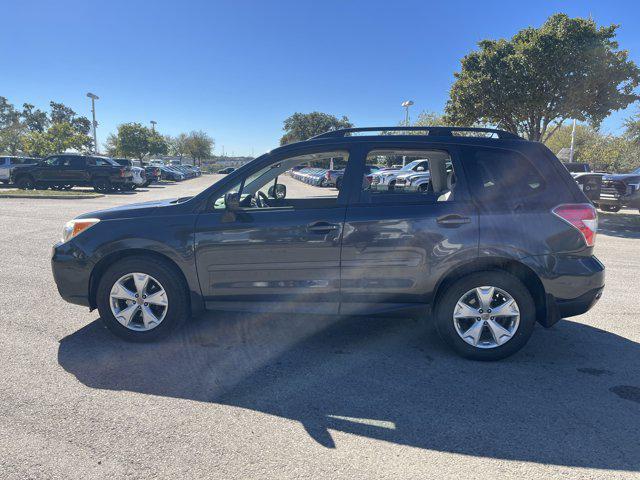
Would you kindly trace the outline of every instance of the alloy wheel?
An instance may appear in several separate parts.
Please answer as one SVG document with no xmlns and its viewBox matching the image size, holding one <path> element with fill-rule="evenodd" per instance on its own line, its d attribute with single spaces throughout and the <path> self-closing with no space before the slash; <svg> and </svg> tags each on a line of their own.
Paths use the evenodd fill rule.
<svg viewBox="0 0 640 480">
<path fill-rule="evenodd" d="M 465 342 L 474 347 L 482 349 L 496 348 L 508 342 L 516 334 L 520 321 L 520 310 L 514 298 L 505 290 L 492 286 L 482 286 L 470 290 L 460 297 L 454 309 L 453 320 L 456 332 Z"/>
<path fill-rule="evenodd" d="M 110 294 L 110 304 L 111 310 L 116 320 L 126 328 L 137 331 L 148 331 L 158 326 L 164 319 L 168 310 L 168 298 L 165 290 L 158 280 L 148 274 L 136 272 L 126 274 L 119 278 L 112 287 Z"/>
</svg>

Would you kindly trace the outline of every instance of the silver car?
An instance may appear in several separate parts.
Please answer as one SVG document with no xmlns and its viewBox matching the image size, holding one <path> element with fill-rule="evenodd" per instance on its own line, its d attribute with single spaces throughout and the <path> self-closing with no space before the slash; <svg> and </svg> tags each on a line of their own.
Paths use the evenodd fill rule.
<svg viewBox="0 0 640 480">
<path fill-rule="evenodd" d="M 397 176 L 395 186 L 396 189 L 402 189 L 406 191 L 424 192 L 428 190 L 431 176 L 429 171 L 405 173 Z"/>
<path fill-rule="evenodd" d="M 372 175 L 370 188 L 373 190 L 393 190 L 395 187 L 397 179 L 400 175 L 418 172 L 428 171 L 429 167 L 429 163 L 428 159 L 417 159 L 405 165 L 405 166 L 398 170 L 385 169 L 377 172 Z"/>
<path fill-rule="evenodd" d="M 3 157 L 0 157 L 0 182 L 7 185 L 10 181 L 12 171 L 17 167 L 24 165 L 29 165 L 37 163 L 38 159 L 28 157 L 7 156 Z"/>
</svg>

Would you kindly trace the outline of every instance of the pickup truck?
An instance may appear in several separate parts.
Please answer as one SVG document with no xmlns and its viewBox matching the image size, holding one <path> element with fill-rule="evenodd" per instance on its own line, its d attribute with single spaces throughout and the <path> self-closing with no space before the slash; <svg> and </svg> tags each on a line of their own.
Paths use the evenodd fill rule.
<svg viewBox="0 0 640 480">
<path fill-rule="evenodd" d="M 12 180 L 19 189 L 69 189 L 75 186 L 92 186 L 97 192 L 104 193 L 117 189 L 130 190 L 133 183 L 133 175 L 130 167 L 121 166 L 109 157 L 68 154 L 58 154 L 47 157 L 37 164 L 17 167 L 12 171 Z"/>
<path fill-rule="evenodd" d="M 622 207 L 637 209 L 640 211 L 640 167 L 635 170 L 626 174 L 606 174 L 602 175 L 601 188 L 599 198 L 594 202 L 601 210 L 609 212 L 618 212 Z"/>
</svg>

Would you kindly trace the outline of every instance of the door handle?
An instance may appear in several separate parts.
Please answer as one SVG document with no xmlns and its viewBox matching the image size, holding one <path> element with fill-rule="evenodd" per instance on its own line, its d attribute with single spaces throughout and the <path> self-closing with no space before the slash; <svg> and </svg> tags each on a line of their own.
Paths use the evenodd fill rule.
<svg viewBox="0 0 640 480">
<path fill-rule="evenodd" d="M 451 214 L 447 215 L 441 216 L 436 219 L 438 224 L 447 227 L 457 227 L 466 224 L 470 223 L 471 221 L 470 217 L 466 217 L 458 214 Z"/>
<path fill-rule="evenodd" d="M 334 231 L 338 229 L 338 225 L 325 222 L 321 221 L 319 222 L 315 222 L 307 225 L 307 231 L 315 233 L 328 233 Z"/>
</svg>

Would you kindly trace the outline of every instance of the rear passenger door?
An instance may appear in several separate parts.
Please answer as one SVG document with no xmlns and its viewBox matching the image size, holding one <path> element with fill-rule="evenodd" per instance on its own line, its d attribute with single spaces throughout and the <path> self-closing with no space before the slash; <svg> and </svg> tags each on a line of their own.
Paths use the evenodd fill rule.
<svg viewBox="0 0 640 480">
<path fill-rule="evenodd" d="M 364 165 L 388 165 L 425 159 L 429 162 L 429 188 L 421 189 L 411 185 L 409 179 L 405 186 L 391 191 L 371 190 L 367 182 L 362 186 L 358 195 L 351 198 L 347 210 L 342 244 L 341 267 L 341 314 L 363 313 L 372 311 L 383 312 L 405 307 L 420 307 L 431 301 L 431 293 L 444 273 L 462 262 L 476 258 L 478 254 L 478 219 L 476 209 L 469 197 L 460 161 L 459 150 L 453 146 L 440 144 L 426 145 L 422 143 L 385 143 L 370 149 L 362 154 L 360 167 L 364 171 Z M 424 172 L 415 172 L 416 179 L 424 180 Z"/>
<path fill-rule="evenodd" d="M 89 174 L 87 164 L 89 160 L 85 157 L 70 157 L 70 162 L 68 167 L 65 173 L 65 178 L 71 183 L 85 183 L 89 182 Z"/>
</svg>

